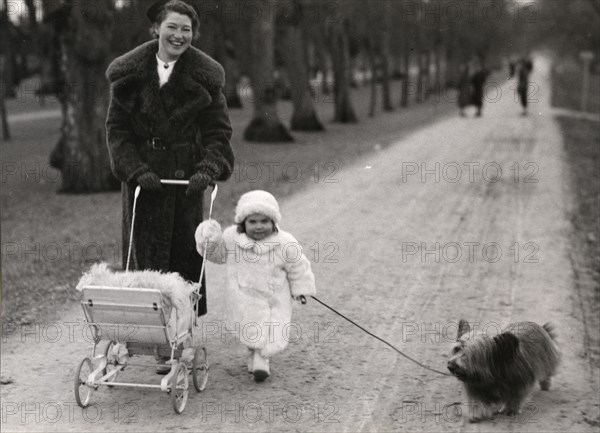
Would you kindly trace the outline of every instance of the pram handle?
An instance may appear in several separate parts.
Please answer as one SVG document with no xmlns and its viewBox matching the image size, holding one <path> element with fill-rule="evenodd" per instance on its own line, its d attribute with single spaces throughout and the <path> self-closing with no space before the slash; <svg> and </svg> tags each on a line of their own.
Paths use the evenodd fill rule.
<svg viewBox="0 0 600 433">
<path fill-rule="evenodd" d="M 189 185 L 189 180 L 185 180 L 167 179 L 162 179 L 160 180 L 161 184 L 174 185 Z"/>
<path fill-rule="evenodd" d="M 161 184 L 172 185 L 189 185 L 189 180 L 166 179 L 165 179 L 160 179 Z M 216 185 L 215 182 L 210 182 L 209 185 L 213 187 Z"/>
<path fill-rule="evenodd" d="M 137 201 L 141 191 L 141 186 L 137 184 L 134 194 L 134 200 L 132 214 L 132 218 L 129 241 L 129 245 L 126 265 L 125 272 L 129 271 L 130 260 L 132 251 L 134 227 L 136 214 Z M 161 184 L 180 185 L 189 185 L 189 180 L 160 179 Z M 218 188 L 216 182 L 210 182 L 209 185 L 212 186 L 213 190 L 211 194 L 211 201 L 209 215 L 209 219 L 212 214 L 212 208 L 217 192 Z M 203 267 L 202 269 L 200 280 L 201 281 L 202 279 Z M 203 266 L 204 268 L 204 260 L 203 262 Z"/>
</svg>

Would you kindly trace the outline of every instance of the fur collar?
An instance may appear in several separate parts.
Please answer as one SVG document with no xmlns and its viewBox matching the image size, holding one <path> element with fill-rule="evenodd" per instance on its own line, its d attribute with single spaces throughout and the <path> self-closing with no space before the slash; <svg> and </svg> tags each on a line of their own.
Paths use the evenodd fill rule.
<svg viewBox="0 0 600 433">
<path fill-rule="evenodd" d="M 232 225 L 224 232 L 223 237 L 226 238 L 230 238 L 236 245 L 245 250 L 252 250 L 263 253 L 268 252 L 278 247 L 281 248 L 291 244 L 297 244 L 299 245 L 294 237 L 288 233 L 279 229 L 279 231 L 273 233 L 268 237 L 262 240 L 255 240 L 247 236 L 247 234 L 237 232 L 237 225 Z"/>
<path fill-rule="evenodd" d="M 116 99 L 125 110 L 132 111 L 137 106 L 137 114 L 150 131 L 151 136 L 174 140 L 181 139 L 182 132 L 198 115 L 201 110 L 209 106 L 224 84 L 225 76 L 222 66 L 203 52 L 193 47 L 188 48 L 176 62 L 168 82 L 161 89 L 157 71 L 156 54 L 158 50 L 158 41 L 152 40 L 139 46 L 114 60 L 107 69 L 106 76 L 111 84 L 112 97 Z"/>
<path fill-rule="evenodd" d="M 148 68 L 156 68 L 155 55 L 158 51 L 158 40 L 152 40 L 141 45 L 115 59 L 109 66 L 106 72 L 106 77 L 112 84 L 123 78 L 135 78 L 146 79 L 149 72 Z M 224 71 L 221 65 L 209 56 L 195 47 L 192 46 L 182 54 L 176 66 L 180 64 L 183 73 L 197 83 L 202 85 L 209 90 L 217 89 L 223 87 L 225 82 L 225 76 Z"/>
</svg>

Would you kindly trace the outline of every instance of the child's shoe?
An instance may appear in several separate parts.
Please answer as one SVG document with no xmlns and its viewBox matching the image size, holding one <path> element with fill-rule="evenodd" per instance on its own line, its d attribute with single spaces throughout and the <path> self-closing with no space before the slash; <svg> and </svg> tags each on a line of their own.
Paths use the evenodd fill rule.
<svg viewBox="0 0 600 433">
<path fill-rule="evenodd" d="M 254 380 L 257 382 L 261 382 L 268 378 L 270 374 L 269 369 L 269 359 L 261 356 L 259 351 L 255 349 L 253 360 L 253 368 Z"/>
<path fill-rule="evenodd" d="M 254 356 L 255 350 L 253 349 L 249 349 L 249 354 L 247 364 L 247 368 L 249 373 L 253 373 L 254 371 Z"/>
</svg>

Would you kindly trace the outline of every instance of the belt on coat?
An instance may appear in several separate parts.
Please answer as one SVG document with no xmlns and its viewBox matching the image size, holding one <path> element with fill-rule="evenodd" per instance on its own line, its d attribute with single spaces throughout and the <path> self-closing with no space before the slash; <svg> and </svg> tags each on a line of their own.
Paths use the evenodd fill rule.
<svg viewBox="0 0 600 433">
<path fill-rule="evenodd" d="M 189 142 L 169 142 L 161 138 L 157 137 L 153 137 L 147 139 L 145 143 L 146 145 L 154 150 L 159 150 L 163 151 L 180 149 L 193 145 Z"/>
</svg>

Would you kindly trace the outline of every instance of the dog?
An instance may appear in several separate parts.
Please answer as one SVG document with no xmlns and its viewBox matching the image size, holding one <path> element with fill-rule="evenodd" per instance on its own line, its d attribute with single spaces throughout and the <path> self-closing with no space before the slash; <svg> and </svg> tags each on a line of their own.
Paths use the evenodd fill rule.
<svg viewBox="0 0 600 433">
<path fill-rule="evenodd" d="M 500 334 L 491 337 L 485 334 L 471 330 L 467 321 L 461 319 L 458 326 L 456 342 L 452 347 L 447 367 L 451 374 L 463 383 L 468 397 L 470 423 L 492 417 L 494 406 L 498 407 L 497 413 L 504 413 L 508 415 L 516 415 L 530 395 L 536 382 L 540 384 L 542 390 L 549 390 L 552 377 L 555 373 L 560 362 L 560 356 L 554 325 L 547 323 L 541 326 L 533 322 L 518 322 L 508 325 Z"/>
</svg>

